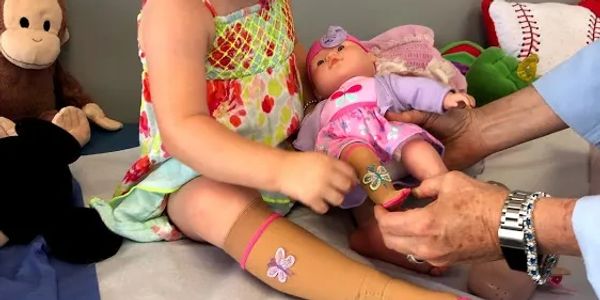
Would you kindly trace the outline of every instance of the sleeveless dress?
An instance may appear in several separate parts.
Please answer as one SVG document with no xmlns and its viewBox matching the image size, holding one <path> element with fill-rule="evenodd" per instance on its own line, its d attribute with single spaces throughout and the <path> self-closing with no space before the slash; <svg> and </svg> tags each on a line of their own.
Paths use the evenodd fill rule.
<svg viewBox="0 0 600 300">
<path fill-rule="evenodd" d="M 205 59 L 208 107 L 213 118 L 231 130 L 249 139 L 274 147 L 292 148 L 287 141 L 290 136 L 296 133 L 303 115 L 301 96 L 302 88 L 294 54 L 295 33 L 289 0 L 263 0 L 256 4 L 224 16 L 218 16 L 208 0 L 203 0 L 213 15 L 215 27 L 215 38 L 208 55 Z M 169 220 L 165 213 L 169 195 L 177 191 L 181 186 L 200 175 L 165 151 L 155 116 L 148 70 L 143 48 L 139 46 L 139 55 L 143 69 L 142 74 L 142 92 L 139 123 L 140 157 L 129 169 L 110 200 L 91 199 L 91 206 L 97 210 L 108 227 L 118 234 L 135 241 L 144 242 L 179 239 L 183 236 Z M 293 204 L 287 196 L 273 193 L 262 193 L 264 200 L 276 211 L 282 214 L 288 213 Z M 141 11 L 138 17 L 138 24 L 142 17 Z"/>
</svg>

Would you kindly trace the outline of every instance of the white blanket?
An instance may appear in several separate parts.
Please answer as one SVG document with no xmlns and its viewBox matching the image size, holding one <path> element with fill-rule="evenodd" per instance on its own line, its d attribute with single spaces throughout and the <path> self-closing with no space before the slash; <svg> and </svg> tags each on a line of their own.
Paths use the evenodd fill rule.
<svg viewBox="0 0 600 300">
<path fill-rule="evenodd" d="M 186 241 L 179 242 L 142 244 L 126 242 L 117 255 L 97 265 L 101 300 L 136 299 L 152 300 L 173 299 L 179 300 L 196 299 L 287 299 L 284 295 L 272 290 L 240 269 L 236 263 L 216 247 Z M 484 180 L 497 180 L 513 188 L 529 190 L 543 190 L 559 196 L 578 196 L 586 194 L 589 188 L 588 163 L 588 144 L 570 131 L 565 131 L 494 155 L 485 161 L 485 171 L 479 177 Z M 368 263 L 389 274 L 436 289 L 457 290 L 466 291 L 467 266 L 454 267 L 444 277 L 436 278 L 416 274 L 391 265 L 363 258 L 349 249 L 346 240 L 348 234 L 352 229 L 349 214 L 340 210 L 326 216 L 318 216 L 301 207 L 291 214 L 291 219 L 355 259 Z M 137 158 L 138 148 L 121 151 L 82 157 L 72 165 L 73 174 L 81 184 L 85 199 L 89 200 L 93 196 L 109 198 L 115 186 L 131 163 Z M 534 299 L 596 299 L 585 277 L 581 259 L 563 257 L 560 264 L 570 269 L 574 273 L 563 280 L 565 285 L 576 290 L 575 294 L 554 294 L 541 290 L 536 293 Z"/>
</svg>

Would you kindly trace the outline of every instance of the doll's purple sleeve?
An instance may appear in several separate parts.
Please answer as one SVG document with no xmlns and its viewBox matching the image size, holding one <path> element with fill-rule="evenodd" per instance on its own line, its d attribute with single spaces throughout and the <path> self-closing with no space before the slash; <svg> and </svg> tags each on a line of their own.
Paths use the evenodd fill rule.
<svg viewBox="0 0 600 300">
<path fill-rule="evenodd" d="M 316 139 L 318 133 L 320 129 L 320 116 L 324 106 L 325 101 L 320 101 L 315 107 L 312 112 L 305 116 L 302 121 L 298 134 L 297 139 L 293 143 L 293 147 L 298 150 L 303 151 L 314 151 Z"/>
<path fill-rule="evenodd" d="M 402 76 L 394 74 L 390 74 L 376 77 L 376 88 L 378 105 L 383 115 L 388 111 L 398 112 L 410 110 L 418 110 L 437 113 L 443 113 L 443 101 L 445 97 L 452 89 L 448 86 L 442 84 L 434 80 L 424 77 Z"/>
</svg>

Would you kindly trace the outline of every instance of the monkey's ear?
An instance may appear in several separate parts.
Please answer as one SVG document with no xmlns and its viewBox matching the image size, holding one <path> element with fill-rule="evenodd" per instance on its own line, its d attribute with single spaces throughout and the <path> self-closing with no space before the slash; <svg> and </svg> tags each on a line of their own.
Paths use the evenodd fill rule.
<svg viewBox="0 0 600 300">
<path fill-rule="evenodd" d="M 61 46 L 65 44 L 70 38 L 70 36 L 68 28 L 65 27 L 65 29 L 62 36 L 60 40 L 61 44 Z"/>
</svg>

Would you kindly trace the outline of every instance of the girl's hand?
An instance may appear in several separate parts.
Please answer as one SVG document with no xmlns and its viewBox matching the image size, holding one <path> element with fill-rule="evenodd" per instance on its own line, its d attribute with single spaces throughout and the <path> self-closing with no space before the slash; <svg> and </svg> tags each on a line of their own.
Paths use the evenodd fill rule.
<svg viewBox="0 0 600 300">
<path fill-rule="evenodd" d="M 283 159 L 279 176 L 277 176 L 277 186 L 279 191 L 301 202 L 316 212 L 322 214 L 326 213 L 330 206 L 338 206 L 342 204 L 344 197 L 353 187 L 357 182 L 357 177 L 352 167 L 343 161 L 337 160 L 321 153 L 313 152 L 287 152 Z"/>
</svg>

